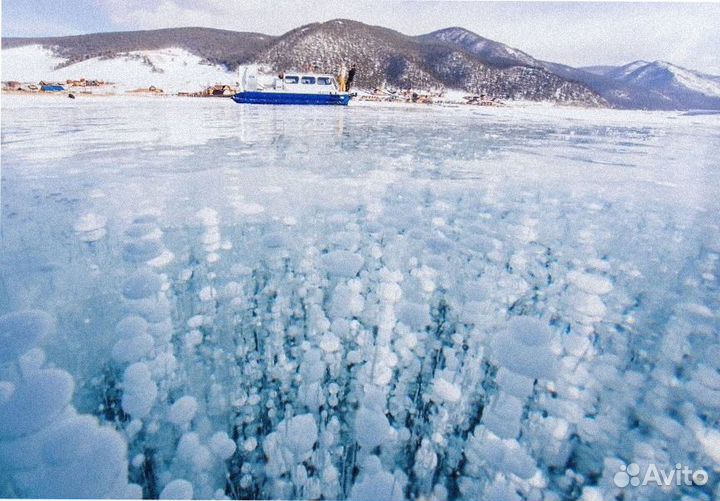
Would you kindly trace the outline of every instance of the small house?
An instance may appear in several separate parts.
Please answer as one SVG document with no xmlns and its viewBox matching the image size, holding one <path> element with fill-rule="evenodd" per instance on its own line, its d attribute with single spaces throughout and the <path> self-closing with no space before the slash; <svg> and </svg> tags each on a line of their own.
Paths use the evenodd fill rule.
<svg viewBox="0 0 720 501">
<path fill-rule="evenodd" d="M 17 81 L 6 81 L 8 82 L 3 82 L 3 88 L 14 91 L 21 90 L 21 82 Z"/>
<path fill-rule="evenodd" d="M 235 93 L 234 89 L 228 85 L 215 85 L 206 89 L 206 94 L 209 96 L 230 96 Z"/>
</svg>

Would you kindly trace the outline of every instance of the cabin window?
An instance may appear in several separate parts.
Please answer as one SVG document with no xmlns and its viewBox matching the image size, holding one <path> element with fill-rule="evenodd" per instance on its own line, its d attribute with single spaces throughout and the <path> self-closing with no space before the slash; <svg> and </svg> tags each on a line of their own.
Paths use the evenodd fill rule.
<svg viewBox="0 0 720 501">
<path fill-rule="evenodd" d="M 331 85 L 332 81 L 330 77 L 318 77 L 317 79 L 317 83 L 320 85 Z"/>
<path fill-rule="evenodd" d="M 303 76 L 301 79 L 301 83 L 303 84 L 307 84 L 314 85 L 316 81 L 316 78 L 311 76 Z"/>
<path fill-rule="evenodd" d="M 299 77 L 297 76 L 291 75 L 287 75 L 289 76 L 285 76 L 285 83 L 288 84 L 297 84 L 299 81 Z"/>
</svg>

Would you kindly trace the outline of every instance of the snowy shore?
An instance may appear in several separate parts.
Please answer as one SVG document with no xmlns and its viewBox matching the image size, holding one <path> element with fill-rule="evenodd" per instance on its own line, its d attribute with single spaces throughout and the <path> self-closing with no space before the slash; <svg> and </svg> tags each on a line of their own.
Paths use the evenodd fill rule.
<svg viewBox="0 0 720 501">
<path fill-rule="evenodd" d="M 2 90 L 2 97 L 14 97 L 31 99 L 35 98 L 40 99 L 66 99 L 69 93 L 73 94 L 75 98 L 87 99 L 108 98 L 120 98 L 124 99 L 145 98 L 209 99 L 229 99 L 229 96 L 193 96 L 154 92 L 147 90 L 141 90 L 129 91 L 113 87 L 101 90 L 86 91 L 71 88 L 61 92 L 37 92 Z M 467 104 L 461 98 L 468 93 L 457 91 L 451 95 L 441 99 L 437 99 L 431 103 L 418 103 L 398 101 L 373 101 L 355 98 L 351 101 L 350 106 L 408 107 L 412 108 L 430 106 L 452 108 L 479 108 L 483 109 L 501 107 L 534 107 L 557 108 L 571 108 L 590 109 L 586 106 L 576 106 L 569 104 L 546 101 L 509 100 L 500 102 L 497 106 L 483 106 Z M 359 91 L 365 95 L 370 95 L 363 91 Z M 143 89 L 147 89 L 146 85 Z"/>
</svg>

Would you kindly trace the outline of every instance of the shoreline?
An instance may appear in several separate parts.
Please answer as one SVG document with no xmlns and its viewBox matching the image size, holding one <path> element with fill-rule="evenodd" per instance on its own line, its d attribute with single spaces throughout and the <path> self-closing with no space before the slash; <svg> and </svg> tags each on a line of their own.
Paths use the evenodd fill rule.
<svg viewBox="0 0 720 501">
<path fill-rule="evenodd" d="M 426 103 L 399 101 L 380 101 L 354 98 L 350 103 L 349 107 L 371 107 L 416 108 L 423 109 L 429 107 L 454 109 L 458 108 L 469 109 L 538 108 L 580 109 L 595 110 L 615 110 L 610 107 L 596 106 L 548 101 L 533 101 L 527 100 L 519 101 L 507 100 L 500 104 L 490 105 L 471 104 L 450 99 Z M 60 99 L 67 100 L 70 93 L 77 99 L 126 99 L 130 98 L 153 99 L 159 99 L 228 100 L 231 96 L 203 96 L 181 95 L 174 93 L 132 92 L 75 92 L 66 90 L 57 92 L 21 91 L 2 89 L 0 93 L 1 97 L 18 97 L 30 99 Z"/>
<path fill-rule="evenodd" d="M 627 113 L 646 116 L 665 116 L 669 115 L 682 116 L 720 115 L 720 110 L 703 109 L 652 110 L 615 108 L 607 106 L 590 106 L 581 104 L 563 103 L 550 101 L 510 100 L 504 102 L 500 105 L 492 106 L 459 102 L 452 99 L 427 103 L 400 101 L 379 101 L 354 98 L 347 107 L 352 108 L 422 110 L 432 110 L 436 112 L 443 110 L 452 110 L 471 111 L 483 113 L 510 113 L 523 110 L 541 112 L 557 112 L 565 114 L 578 111 L 602 114 L 607 118 L 612 117 L 616 119 Z M 94 101 L 113 100 L 140 101 L 165 100 L 170 103 L 182 100 L 199 102 L 208 101 L 232 101 L 229 96 L 206 96 L 180 95 L 176 93 L 164 93 L 128 91 L 110 92 L 80 92 L 60 91 L 56 92 L 20 91 L 1 89 L 0 94 L 1 99 L 19 100 L 56 103 L 61 101 L 69 103 L 87 100 Z M 67 94 L 73 94 L 76 99 L 69 99 Z"/>
</svg>

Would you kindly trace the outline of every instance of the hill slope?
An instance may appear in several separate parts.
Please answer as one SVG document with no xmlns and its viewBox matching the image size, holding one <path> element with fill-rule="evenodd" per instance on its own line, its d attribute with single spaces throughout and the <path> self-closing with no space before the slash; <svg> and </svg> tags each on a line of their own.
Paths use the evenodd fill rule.
<svg viewBox="0 0 720 501">
<path fill-rule="evenodd" d="M 143 31 L 115 32 L 59 37 L 31 38 L 2 38 L 2 49 L 31 45 L 40 45 L 53 48 L 56 55 L 67 60 L 65 64 L 70 65 L 80 61 L 97 57 L 110 58 L 127 52 L 176 48 L 181 48 L 212 63 L 234 69 L 240 64 L 250 62 L 260 48 L 271 42 L 275 37 L 257 33 L 249 33 L 207 28 L 185 27 Z"/>
<path fill-rule="evenodd" d="M 622 66 L 599 66 L 583 68 L 576 68 L 556 63 L 539 60 L 519 50 L 498 42 L 486 39 L 465 29 L 456 27 L 437 31 L 418 37 L 424 40 L 439 40 L 470 52 L 484 62 L 490 64 L 512 66 L 524 66 L 543 69 L 567 80 L 577 82 L 593 90 L 613 106 L 622 108 L 669 109 L 706 108 L 720 109 L 720 102 L 716 99 L 720 85 L 720 78 L 685 69 L 669 63 L 638 61 Z"/>
<path fill-rule="evenodd" d="M 256 62 L 266 64 L 277 70 L 301 69 L 316 66 L 325 71 L 336 72 L 342 62 L 358 66 L 357 85 L 368 88 L 385 85 L 419 88 L 455 88 L 500 98 L 556 101 L 589 105 L 604 105 L 603 99 L 582 84 L 571 82 L 542 68 L 508 64 L 504 61 L 486 61 L 462 47 L 457 47 L 431 37 L 412 37 L 384 28 L 347 20 L 336 20 L 299 27 L 279 37 L 202 28 L 185 28 L 44 38 L 3 38 L 3 49 L 11 49 L 31 45 L 47 47 L 57 59 L 55 68 L 72 67 L 83 61 L 117 60 L 124 64 L 128 58 L 150 57 L 149 65 L 153 66 L 152 58 L 160 57 L 155 51 L 170 49 L 181 49 L 200 58 L 203 62 L 234 70 L 240 65 Z M 4 71 L 4 79 L 20 78 Z M 46 78 L 59 78 L 60 73 L 54 72 Z M 156 65 L 161 72 L 166 69 Z M 103 78 L 95 74 L 91 78 Z"/>
<path fill-rule="evenodd" d="M 311 67 L 317 64 L 321 71 L 335 72 L 342 62 L 351 62 L 359 68 L 358 85 L 370 88 L 387 84 L 398 87 L 428 88 L 433 87 L 449 87 L 504 98 L 538 100 L 551 100 L 596 105 L 603 104 L 602 99 L 584 86 L 563 79 L 544 70 L 524 67 L 503 67 L 484 62 L 474 55 L 464 50 L 439 41 L 408 36 L 392 30 L 348 20 L 335 20 L 324 23 L 316 23 L 296 29 L 276 39 L 257 55 L 257 60 L 278 69 Z"/>
<path fill-rule="evenodd" d="M 606 68 L 590 68 L 589 71 L 600 74 L 621 83 L 646 89 L 650 92 L 658 93 L 676 102 L 682 103 L 688 107 L 708 107 L 720 109 L 720 77 L 706 74 L 691 70 L 663 61 L 648 62 L 644 61 L 636 61 L 623 66 Z"/>
<path fill-rule="evenodd" d="M 451 27 L 415 37 L 424 42 L 441 41 L 456 46 L 474 55 L 484 62 L 498 67 L 527 66 L 542 67 L 542 63 L 529 55 L 519 50 L 506 45 L 483 37 L 461 27 Z"/>
<path fill-rule="evenodd" d="M 213 64 L 186 50 L 175 47 L 162 49 L 133 51 L 111 56 L 85 58 L 80 61 L 70 64 L 51 50 L 40 45 L 29 45 L 3 50 L 3 79 L 11 79 L 25 82 L 78 80 L 82 78 L 97 79 L 116 84 L 116 89 L 122 91 L 153 86 L 166 92 L 197 91 L 214 84 L 233 84 L 237 79 L 236 73 L 226 70 L 224 66 Z"/>
<path fill-rule="evenodd" d="M 637 61 L 626 66 L 577 68 L 536 59 L 524 52 L 458 27 L 449 28 L 414 37 L 381 27 L 341 19 L 307 25 L 278 36 L 195 27 L 40 38 L 3 38 L 3 80 L 24 79 L 103 78 L 128 84 L 161 85 L 172 89 L 195 90 L 208 83 L 231 83 L 238 79 L 232 73 L 241 65 L 261 62 L 277 71 L 312 67 L 335 73 L 342 62 L 358 65 L 357 85 L 368 88 L 386 85 L 404 88 L 453 88 L 505 99 L 547 100 L 588 105 L 608 105 L 625 108 L 668 109 L 707 107 L 720 109 L 720 79 L 665 63 Z"/>
</svg>

